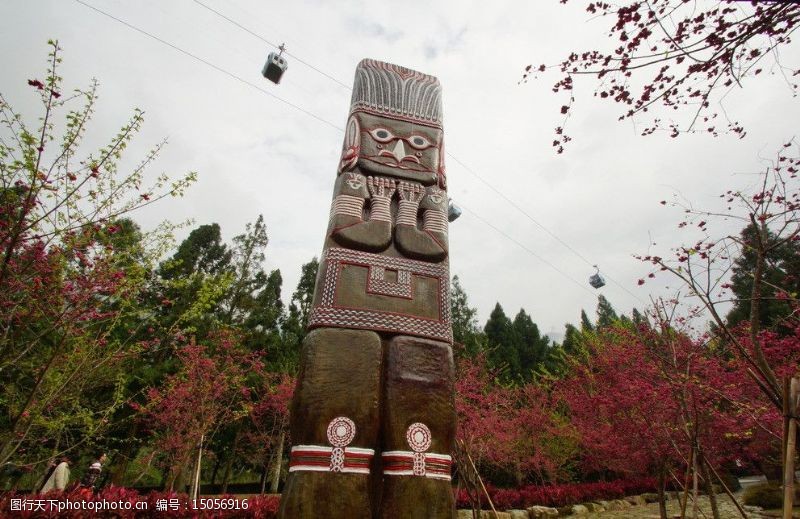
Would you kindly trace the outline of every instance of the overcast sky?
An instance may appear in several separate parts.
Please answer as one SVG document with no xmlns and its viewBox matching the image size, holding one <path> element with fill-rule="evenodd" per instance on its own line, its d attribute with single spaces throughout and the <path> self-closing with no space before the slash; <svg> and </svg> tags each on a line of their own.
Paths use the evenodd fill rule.
<svg viewBox="0 0 800 519">
<path fill-rule="evenodd" d="M 44 77 L 48 38 L 58 39 L 63 48 L 65 89 L 85 86 L 93 76 L 100 80 L 100 98 L 89 143 L 111 136 L 136 106 L 146 111 L 146 125 L 129 152 L 127 165 L 136 163 L 149 147 L 166 137 L 170 142 L 148 174 L 198 172 L 199 180 L 182 200 L 171 200 L 133 216 L 147 230 L 163 219 L 219 223 L 227 242 L 263 213 L 270 237 L 266 268 L 282 270 L 285 300 L 295 288 L 302 264 L 321 252 L 341 144 L 354 68 L 364 56 L 395 63 L 437 76 L 443 85 L 446 150 L 526 211 L 540 227 L 452 159 L 448 161 L 449 195 L 467 210 L 450 229 L 451 273 L 459 276 L 483 323 L 498 300 L 511 317 L 523 306 L 544 332 L 561 333 L 565 322 L 577 322 L 582 308 L 593 314 L 598 293 L 604 294 L 621 313 L 645 307 L 651 296 L 672 295 L 675 284 L 667 277 L 636 286 L 649 270 L 631 255 L 650 251 L 666 257 L 670 246 L 693 239 L 677 228 L 681 211 L 658 204 L 677 193 L 701 207 L 715 207 L 721 191 L 747 187 L 780 145 L 796 134 L 800 105 L 779 75 L 749 81 L 726 97 L 724 109 L 747 128 L 747 137 L 688 135 L 673 140 L 663 133 L 644 138 L 632 122 L 616 122 L 619 108 L 592 99 L 593 82 L 576 84 L 576 115 L 569 120 L 569 132 L 575 139 L 564 155 L 555 155 L 550 143 L 564 99 L 549 91 L 556 76 L 518 85 L 525 65 L 556 62 L 570 52 L 608 44 L 606 19 L 591 19 L 577 0 L 563 7 L 554 0 L 473 2 L 458 0 L 439 2 L 201 0 L 270 42 L 285 42 L 289 52 L 348 86 L 343 86 L 293 58 L 279 87 L 259 76 L 271 46 L 191 0 L 84 0 L 92 5 L 169 42 L 317 116 L 319 120 L 72 0 L 0 0 L 0 92 L 33 123 L 36 96 L 25 80 Z M 598 292 L 587 284 L 596 262 L 610 282 Z M 796 46 L 783 50 L 783 61 L 796 67 L 800 53 Z"/>
</svg>

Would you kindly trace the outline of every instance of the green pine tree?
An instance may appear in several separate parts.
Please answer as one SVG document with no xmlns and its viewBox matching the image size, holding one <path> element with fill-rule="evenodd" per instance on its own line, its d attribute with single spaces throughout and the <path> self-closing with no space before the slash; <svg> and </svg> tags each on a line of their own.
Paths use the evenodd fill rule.
<svg viewBox="0 0 800 519">
<path fill-rule="evenodd" d="M 484 328 L 489 349 L 488 360 L 489 365 L 500 370 L 505 381 L 514 380 L 521 372 L 521 361 L 519 357 L 519 352 L 513 330 L 512 323 L 498 302 L 491 314 Z"/>
<path fill-rule="evenodd" d="M 598 295 L 598 302 L 596 314 L 597 314 L 597 329 L 599 329 L 610 326 L 619 320 L 619 317 L 611 304 L 603 295 Z"/>
<path fill-rule="evenodd" d="M 485 338 L 478 326 L 477 321 L 477 309 L 470 307 L 467 295 L 460 283 L 458 276 L 454 276 L 452 280 L 450 295 L 451 309 L 451 316 L 453 329 L 454 343 L 462 346 L 454 348 L 457 354 L 472 357 L 479 353 L 485 347 Z"/>
<path fill-rule="evenodd" d="M 512 324 L 512 328 L 514 339 L 514 345 L 518 350 L 518 356 L 520 360 L 520 372 L 514 375 L 524 381 L 529 381 L 534 373 L 538 370 L 547 357 L 550 344 L 547 336 L 541 335 L 538 327 L 524 309 L 520 309 Z"/>
<path fill-rule="evenodd" d="M 791 240 L 778 244 L 773 233 L 766 229 L 762 238 L 765 244 L 765 267 L 762 275 L 761 296 L 759 307 L 759 323 L 761 328 L 773 329 L 779 332 L 785 331 L 791 326 L 786 320 L 792 313 L 791 298 L 796 300 L 800 291 L 800 243 Z M 727 325 L 734 326 L 750 319 L 753 284 L 753 274 L 756 265 L 757 253 L 756 241 L 758 229 L 752 224 L 741 231 L 740 240 L 743 245 L 741 254 L 734 262 L 731 279 L 732 291 L 735 297 L 733 307 L 726 316 Z M 791 295 L 789 299 L 776 299 L 776 289 L 782 290 Z"/>
</svg>

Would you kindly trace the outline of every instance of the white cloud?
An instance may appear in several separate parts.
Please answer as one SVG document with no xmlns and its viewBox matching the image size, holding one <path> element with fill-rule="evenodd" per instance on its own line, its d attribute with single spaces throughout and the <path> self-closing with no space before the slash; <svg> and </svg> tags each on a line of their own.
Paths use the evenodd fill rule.
<svg viewBox="0 0 800 519">
<path fill-rule="evenodd" d="M 458 275 L 483 321 L 498 300 L 511 315 L 523 306 L 545 332 L 562 330 L 566 321 L 576 322 L 582 307 L 592 314 L 598 293 L 587 285 L 593 262 L 627 291 L 610 282 L 602 291 L 620 312 L 644 306 L 652 292 L 664 291 L 662 282 L 635 286 L 648 269 L 630 256 L 647 250 L 650 236 L 662 253 L 684 238 L 677 228 L 680 213 L 657 203 L 676 190 L 700 205 L 712 204 L 723 189 L 747 185 L 765 157 L 795 133 L 800 110 L 779 77 L 752 81 L 726 98 L 725 107 L 749 128 L 744 140 L 728 136 L 640 137 L 632 124 L 615 122 L 619 108 L 593 100 L 591 82 L 576 84 L 577 111 L 568 124 L 575 139 L 565 155 L 555 155 L 550 144 L 562 99 L 550 92 L 552 77 L 518 85 L 524 65 L 554 62 L 568 52 L 606 42 L 603 19 L 590 21 L 578 6 L 541 2 L 406 2 L 258 2 L 254 0 L 203 0 L 271 42 L 285 42 L 290 52 L 348 85 L 356 64 L 363 57 L 382 59 L 437 75 L 444 86 L 446 148 L 585 258 L 588 264 L 453 161 L 447 165 L 452 196 L 568 275 L 562 275 L 467 213 L 451 227 L 452 272 Z M 4 68 L 0 91 L 28 115 L 35 104 L 25 80 L 43 74 L 47 38 L 58 38 L 64 50 L 63 75 L 72 86 L 83 86 L 93 75 L 101 80 L 100 104 L 93 133 L 98 139 L 112 134 L 136 105 L 147 111 L 147 122 L 129 159 L 167 135 L 170 143 L 150 173 L 198 171 L 201 179 L 185 198 L 137 215 L 146 227 L 165 217 L 178 221 L 191 217 L 200 223 L 218 222 L 228 240 L 263 212 L 269 230 L 268 267 L 282 269 L 287 297 L 298 283 L 300 264 L 320 253 L 341 140 L 339 131 L 178 52 L 72 1 L 3 2 L 0 11 L 6 29 L 0 35 L 0 54 Z M 350 91 L 293 59 L 280 86 L 274 86 L 259 75 L 270 46 L 192 2 L 86 0 L 340 127 L 344 126 Z M 797 49 L 785 49 L 783 59 L 798 59 Z"/>
</svg>

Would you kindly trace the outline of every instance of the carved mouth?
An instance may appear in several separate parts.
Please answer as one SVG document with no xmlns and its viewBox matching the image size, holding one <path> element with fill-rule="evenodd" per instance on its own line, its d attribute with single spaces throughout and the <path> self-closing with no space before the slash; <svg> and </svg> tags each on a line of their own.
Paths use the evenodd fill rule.
<svg viewBox="0 0 800 519">
<path fill-rule="evenodd" d="M 380 150 L 377 157 L 387 157 L 391 160 L 397 162 L 396 155 L 391 152 L 387 150 Z M 416 157 L 412 155 L 405 155 L 400 161 L 400 163 L 405 162 L 413 162 L 419 164 L 421 164 L 420 160 Z"/>
<path fill-rule="evenodd" d="M 414 159 L 417 157 L 410 157 L 398 164 L 394 157 L 382 156 L 384 157 L 376 156 L 370 157 L 362 157 L 365 159 L 380 165 L 405 170 L 423 173 L 433 173 L 433 170 L 427 168 Z"/>
</svg>

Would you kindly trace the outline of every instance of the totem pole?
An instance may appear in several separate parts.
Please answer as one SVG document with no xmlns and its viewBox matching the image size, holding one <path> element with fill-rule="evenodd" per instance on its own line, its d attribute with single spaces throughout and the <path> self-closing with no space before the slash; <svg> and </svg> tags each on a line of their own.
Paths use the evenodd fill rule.
<svg viewBox="0 0 800 519">
<path fill-rule="evenodd" d="M 350 111 L 309 323 L 310 332 L 304 340 L 298 381 L 291 409 L 291 453 L 288 478 L 281 502 L 281 519 L 311 518 L 454 518 L 455 512 L 451 488 L 451 448 L 455 435 L 454 375 L 449 294 L 448 247 L 448 200 L 445 181 L 441 99 L 441 87 L 437 78 L 392 64 L 366 59 L 357 66 Z"/>
</svg>

